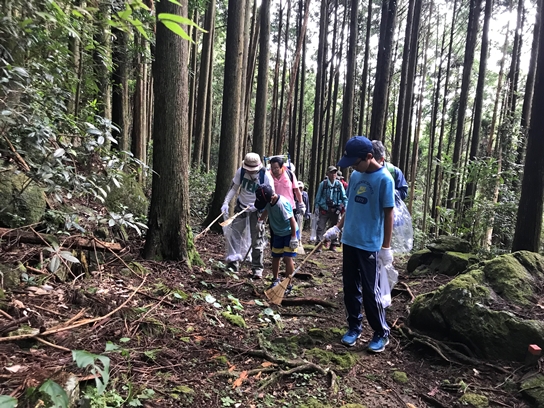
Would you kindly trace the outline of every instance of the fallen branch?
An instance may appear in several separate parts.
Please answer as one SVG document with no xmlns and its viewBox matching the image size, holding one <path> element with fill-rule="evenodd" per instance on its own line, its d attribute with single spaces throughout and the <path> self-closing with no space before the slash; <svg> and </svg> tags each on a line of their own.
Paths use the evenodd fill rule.
<svg viewBox="0 0 544 408">
<path fill-rule="evenodd" d="M 414 301 L 415 300 L 415 296 L 413 294 L 411 290 L 407 284 L 403 282 L 399 282 L 399 283 L 405 290 L 410 296 L 410 303 Z"/>
<path fill-rule="evenodd" d="M 49 346 L 63 351 L 70 352 L 71 352 L 71 350 L 65 347 L 54 344 L 47 341 L 39 337 L 36 337 L 36 340 L 39 342 Z"/>
<path fill-rule="evenodd" d="M 147 275 L 142 281 L 139 287 L 134 291 L 131 294 L 121 305 L 107 314 L 103 316 L 91 319 L 87 319 L 68 326 L 47 330 L 42 333 L 32 334 L 28 334 L 16 336 L 8 337 L 1 337 L 0 342 L 14 341 L 18 340 L 34 338 L 38 336 L 45 336 L 68 330 L 99 321 L 105 319 L 114 314 L 123 308 L 134 296 L 141 287 L 142 287 L 146 280 Z"/>
<path fill-rule="evenodd" d="M 13 239 L 24 243 L 35 244 L 43 244 L 44 241 L 49 242 L 54 242 L 56 239 L 54 235 L 29 232 L 16 229 L 12 229 L 0 228 L 0 239 Z M 79 236 L 74 236 L 70 237 L 67 237 L 64 242 L 69 246 L 81 249 L 93 250 L 93 242 L 95 242 L 98 249 L 109 249 L 113 251 L 121 251 L 122 249 L 121 245 L 117 243 L 109 243 L 101 241 L 95 238 L 87 238 Z"/>
<path fill-rule="evenodd" d="M 291 298 L 283 298 L 281 305 L 284 306 L 290 306 L 313 305 L 319 305 L 335 309 L 339 307 L 335 304 L 322 299 L 309 297 L 299 298 L 289 297 Z"/>
</svg>

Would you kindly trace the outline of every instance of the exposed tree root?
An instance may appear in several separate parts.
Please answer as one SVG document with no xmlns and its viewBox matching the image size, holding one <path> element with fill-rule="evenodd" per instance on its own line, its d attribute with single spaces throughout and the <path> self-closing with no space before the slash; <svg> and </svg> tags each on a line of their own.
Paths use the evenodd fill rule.
<svg viewBox="0 0 544 408">
<path fill-rule="evenodd" d="M 322 299 L 309 297 L 299 298 L 295 298 L 289 297 L 291 298 L 283 298 L 281 305 L 284 306 L 289 306 L 312 305 L 319 305 L 335 309 L 339 307 L 335 304 Z"/>
<path fill-rule="evenodd" d="M 262 382 L 258 389 L 263 390 L 279 382 L 283 377 L 288 376 L 294 373 L 307 371 L 316 372 L 325 376 L 330 376 L 329 388 L 333 394 L 337 388 L 336 379 L 336 374 L 328 368 L 324 368 L 317 364 L 302 359 L 290 360 L 275 356 L 265 349 L 263 336 L 258 334 L 260 349 L 243 349 L 228 345 L 224 345 L 229 349 L 247 355 L 264 359 L 275 364 L 276 367 L 259 368 L 247 371 L 247 375 L 256 375 L 263 372 L 272 373 L 270 377 Z M 239 377 L 241 372 L 234 372 L 222 371 L 215 374 L 218 375 L 224 375 L 232 377 Z M 280 367 L 286 367 L 289 369 L 283 369 Z"/>
</svg>

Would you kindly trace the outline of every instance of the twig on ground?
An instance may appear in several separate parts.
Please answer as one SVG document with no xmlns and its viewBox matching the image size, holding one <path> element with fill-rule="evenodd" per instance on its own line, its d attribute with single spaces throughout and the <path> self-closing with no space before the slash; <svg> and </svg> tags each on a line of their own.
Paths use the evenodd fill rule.
<svg viewBox="0 0 544 408">
<path fill-rule="evenodd" d="M 322 299 L 309 297 L 299 297 L 297 298 L 291 297 L 287 298 L 283 298 L 281 304 L 283 306 L 289 306 L 312 305 L 319 305 L 335 309 L 339 308 L 337 305 L 331 302 L 326 301 Z"/>
<path fill-rule="evenodd" d="M 415 300 L 415 296 L 413 294 L 411 290 L 407 284 L 403 282 L 399 282 L 400 285 L 403 286 L 410 296 L 410 302 L 413 302 Z"/>
<path fill-rule="evenodd" d="M 64 315 L 60 313 L 41 306 L 36 305 L 32 305 L 32 307 L 49 313 L 62 317 L 64 317 Z"/>
<path fill-rule="evenodd" d="M 54 329 L 46 330 L 45 332 L 36 334 L 28 334 L 10 337 L 4 337 L 0 338 L 0 342 L 14 341 L 18 340 L 27 339 L 33 338 L 38 336 L 45 336 L 56 333 L 77 328 L 77 327 L 92 323 L 105 319 L 110 316 L 122 309 L 133 297 L 137 292 L 137 290 L 141 288 L 145 282 L 147 277 L 144 277 L 139 287 L 134 291 L 131 294 L 121 305 L 107 314 L 103 316 L 91 319 L 87 319 L 76 323 L 75 324 Z"/>
<path fill-rule="evenodd" d="M 170 293 L 168 293 L 162 297 L 162 299 L 152 307 L 140 318 L 133 322 L 134 328 L 131 332 L 129 332 L 132 336 L 135 334 L 139 327 L 141 322 L 155 309 L 164 301 L 166 297 L 170 295 Z"/>
<path fill-rule="evenodd" d="M 63 351 L 70 352 L 71 352 L 71 350 L 67 348 L 62 346 L 56 345 L 45 340 L 39 337 L 35 337 L 37 341 L 49 346 Z"/>
<path fill-rule="evenodd" d="M 0 314 L 4 316 L 5 317 L 10 320 L 14 320 L 14 318 L 10 315 L 1 309 L 0 310 Z"/>
</svg>

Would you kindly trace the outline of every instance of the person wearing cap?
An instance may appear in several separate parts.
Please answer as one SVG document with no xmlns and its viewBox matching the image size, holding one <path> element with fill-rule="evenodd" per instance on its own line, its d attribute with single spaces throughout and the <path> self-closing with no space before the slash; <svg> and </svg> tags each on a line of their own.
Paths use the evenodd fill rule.
<svg viewBox="0 0 544 408">
<path fill-rule="evenodd" d="M 373 156 L 373 146 L 370 140 L 362 136 L 353 136 L 346 144 L 344 154 L 338 164 L 339 167 L 350 167 L 354 170 L 351 175 L 347 193 L 348 199 L 345 215 L 336 226 L 329 229 L 324 235 L 325 239 L 331 239 L 339 234 L 342 229 L 343 259 L 343 285 L 344 299 L 347 315 L 348 330 L 340 341 L 347 346 L 354 346 L 362 331 L 362 307 L 364 307 L 368 323 L 374 332 L 372 340 L 368 343 L 368 350 L 375 353 L 383 351 L 389 342 L 389 327 L 385 318 L 385 310 L 380 301 L 379 270 L 378 262 L 383 266 L 392 264 L 393 258 L 390 248 L 393 224 L 394 190 L 394 182 L 390 174 Z"/>
<path fill-rule="evenodd" d="M 346 190 L 347 192 L 348 184 L 345 180 L 341 171 L 339 169 L 337 172 L 337 177 L 338 179 L 341 183 L 344 188 L 345 192 Z"/>
<path fill-rule="evenodd" d="M 378 140 L 372 140 L 373 150 L 373 155 L 377 162 L 379 163 L 387 169 L 393 178 L 395 185 L 395 195 L 402 200 L 406 198 L 408 194 L 408 185 L 404 175 L 402 171 L 397 167 L 390 163 L 385 161 L 385 148 L 382 142 Z"/>
<path fill-rule="evenodd" d="M 302 213 L 297 214 L 297 216 L 296 216 L 299 229 L 300 232 L 302 232 L 305 220 L 310 219 L 310 215 L 311 215 L 309 208 L 309 198 L 308 193 L 304 190 L 305 186 L 303 182 L 302 181 L 298 181 L 298 187 L 300 192 L 302 196 L 302 201 L 304 204 L 305 211 Z"/>
<path fill-rule="evenodd" d="M 316 238 L 319 243 L 322 240 L 323 232 L 328 228 L 338 223 L 339 216 L 347 204 L 347 199 L 346 194 L 341 182 L 337 178 L 337 168 L 334 166 L 329 166 L 327 172 L 327 177 L 319 185 L 315 200 L 316 211 L 320 214 L 319 215 L 316 233 Z M 339 245 L 337 238 L 331 241 L 330 249 L 333 250 Z"/>
<path fill-rule="evenodd" d="M 294 272 L 294 265 L 293 258 L 296 257 L 299 240 L 300 235 L 291 204 L 286 198 L 275 193 L 271 186 L 263 184 L 259 186 L 256 191 L 256 198 L 254 205 L 259 211 L 263 211 L 259 219 L 259 223 L 263 224 L 268 215 L 270 222 L 270 226 L 274 233 L 272 240 L 272 267 L 273 279 L 269 288 L 273 288 L 280 282 L 279 275 L 279 268 L 281 257 L 285 264 L 285 272 L 288 277 Z"/>
<path fill-rule="evenodd" d="M 246 154 L 242 166 L 237 169 L 230 188 L 221 207 L 221 211 L 227 215 L 229 212 L 229 203 L 236 194 L 238 194 L 235 209 L 235 213 L 240 213 L 243 209 L 248 208 L 248 210 L 233 220 L 231 227 L 236 233 L 236 237 L 242 237 L 247 225 L 247 218 L 249 218 L 249 224 L 251 239 L 251 251 L 252 270 L 253 278 L 261 278 L 263 270 L 263 254 L 265 242 L 264 233 L 264 227 L 258 223 L 258 215 L 257 210 L 254 205 L 255 199 L 255 192 L 260 184 L 264 184 L 269 186 L 274 190 L 274 182 L 271 177 L 262 164 L 260 156 L 256 153 L 251 152 Z M 240 261 L 244 259 L 245 254 L 238 253 L 227 239 L 227 245 L 231 246 L 227 260 L 229 267 L 236 271 L 238 270 Z"/>
</svg>

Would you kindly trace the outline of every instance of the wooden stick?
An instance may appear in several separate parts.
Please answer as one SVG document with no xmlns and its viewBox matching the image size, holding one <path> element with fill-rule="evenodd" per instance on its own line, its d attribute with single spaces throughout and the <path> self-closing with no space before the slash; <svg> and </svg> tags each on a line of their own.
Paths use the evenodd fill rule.
<svg viewBox="0 0 544 408">
<path fill-rule="evenodd" d="M 206 228 L 194 237 L 194 241 L 195 241 L 207 232 L 214 223 L 218 221 L 223 214 L 224 213 L 220 213 L 217 218 L 210 223 Z"/>
<path fill-rule="evenodd" d="M 35 337 L 37 341 L 49 346 L 63 351 L 70 352 L 71 352 L 71 350 L 67 348 L 62 346 L 56 345 L 45 340 L 39 337 Z"/>
<path fill-rule="evenodd" d="M 49 313 L 54 314 L 58 316 L 64 317 L 64 315 L 60 313 L 43 307 L 36 305 L 32 305 L 32 308 L 35 308 Z"/>
<path fill-rule="evenodd" d="M 10 320 L 14 320 L 14 318 L 3 310 L 1 308 L 0 310 L 0 314 L 4 316 L 5 317 Z"/>
<path fill-rule="evenodd" d="M 240 215 L 247 211 L 250 207 L 248 205 L 247 207 L 243 209 L 243 210 L 236 214 L 224 221 L 219 224 L 223 227 L 230 225 L 233 221 L 236 218 Z"/>
<path fill-rule="evenodd" d="M 143 285 L 145 283 L 147 276 L 145 276 L 140 285 L 121 305 L 112 311 L 107 314 L 103 316 L 91 319 L 87 319 L 76 323 L 70 326 L 60 327 L 61 328 L 47 330 L 42 333 L 21 335 L 9 337 L 0 337 L 0 342 L 14 341 L 19 340 L 33 338 L 39 336 L 44 336 L 68 330 L 84 325 L 96 322 L 104 319 L 112 315 L 122 309 L 132 298 Z"/>
</svg>

